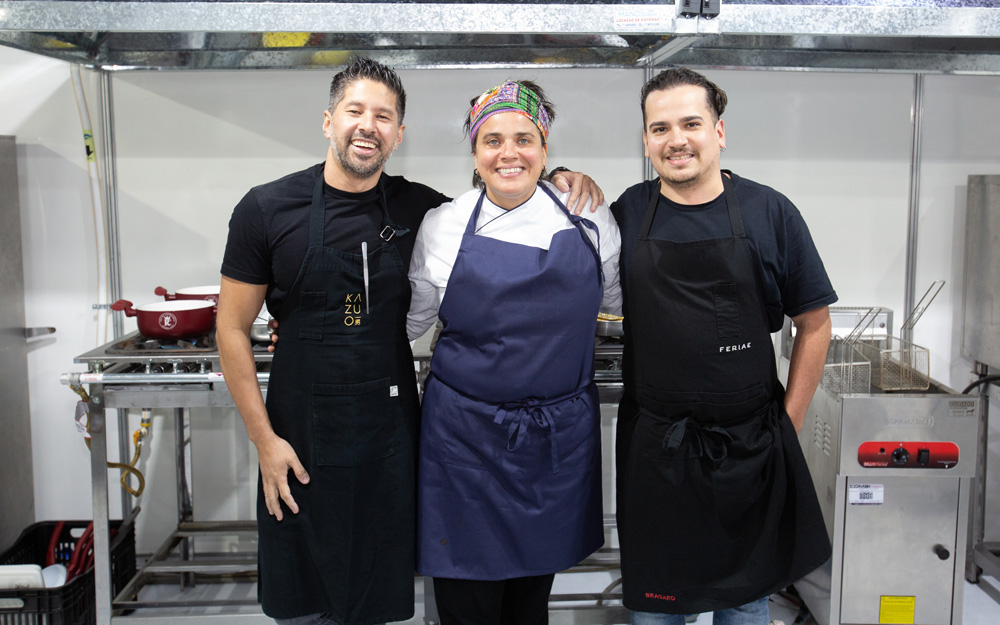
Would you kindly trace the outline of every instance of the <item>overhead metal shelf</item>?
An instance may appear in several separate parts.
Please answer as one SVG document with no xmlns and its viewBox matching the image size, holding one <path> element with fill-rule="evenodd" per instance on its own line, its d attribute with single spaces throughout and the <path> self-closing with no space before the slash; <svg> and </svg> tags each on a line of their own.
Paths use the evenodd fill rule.
<svg viewBox="0 0 1000 625">
<path fill-rule="evenodd" d="M 786 4 L 778 0 L 723 0 L 718 18 L 681 17 L 674 2 L 512 1 L 494 3 L 285 1 L 259 2 L 227 2 L 0 0 L 0 44 L 104 69 L 263 69 L 335 67 L 354 53 L 368 55 L 401 68 L 509 66 L 628 66 L 671 63 L 711 67 L 971 73 L 1000 73 L 1000 10 L 991 2 L 972 0 L 889 0 L 894 6 L 870 6 L 870 0 L 817 0 L 815 5 Z"/>
</svg>

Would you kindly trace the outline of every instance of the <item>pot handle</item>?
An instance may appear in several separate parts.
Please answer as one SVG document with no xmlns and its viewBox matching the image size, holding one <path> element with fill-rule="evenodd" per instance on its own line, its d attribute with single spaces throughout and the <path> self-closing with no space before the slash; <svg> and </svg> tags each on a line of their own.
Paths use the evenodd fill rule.
<svg viewBox="0 0 1000 625">
<path fill-rule="evenodd" d="M 112 310 L 125 312 L 126 316 L 133 317 L 137 315 L 132 302 L 127 300 L 118 300 L 109 306 Z"/>
<path fill-rule="evenodd" d="M 169 293 L 167 289 L 161 286 L 157 286 L 154 290 L 155 295 L 164 297 L 166 301 L 171 301 L 176 300 L 176 294 Z"/>
</svg>

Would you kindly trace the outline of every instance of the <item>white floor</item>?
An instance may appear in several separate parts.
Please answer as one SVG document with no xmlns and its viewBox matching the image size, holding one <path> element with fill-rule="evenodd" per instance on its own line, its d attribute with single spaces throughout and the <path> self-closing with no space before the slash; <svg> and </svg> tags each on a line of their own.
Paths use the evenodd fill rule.
<svg viewBox="0 0 1000 625">
<path fill-rule="evenodd" d="M 1000 583 L 993 579 L 984 576 L 978 584 L 965 583 L 962 620 L 951 625 L 1000 625 Z M 798 611 L 790 608 L 778 598 L 774 597 L 770 603 L 771 613 L 771 618 L 781 620 L 786 625 L 794 625 Z M 703 614 L 698 617 L 695 625 L 712 625 L 711 615 Z M 811 617 L 797 625 L 814 625 L 815 621 Z"/>
<path fill-rule="evenodd" d="M 973 584 L 966 582 L 963 606 L 963 625 L 1000 625 L 1000 583 L 996 579 L 984 576 L 978 584 Z"/>
<path fill-rule="evenodd" d="M 168 623 L 203 622 L 215 625 L 271 623 L 256 605 L 239 608 L 177 608 L 170 610 L 136 610 L 127 620 L 135 619 L 137 623 Z M 984 576 L 978 585 L 965 582 L 962 620 L 949 625 L 1000 625 L 1000 581 Z M 148 586 L 143 590 L 144 599 L 153 600 L 158 598 L 213 599 L 252 598 L 255 594 L 255 584 L 203 584 L 179 593 L 176 585 Z M 552 594 L 600 593 L 617 579 L 617 572 L 558 574 Z M 550 625 L 582 625 L 626 623 L 626 618 L 611 621 L 605 620 L 599 612 L 594 610 L 595 600 L 563 604 L 564 608 L 570 605 L 590 607 L 590 610 L 578 610 L 554 609 L 550 611 Z M 812 618 L 796 623 L 799 611 L 776 595 L 771 602 L 771 618 L 783 621 L 785 625 L 816 625 Z M 415 616 L 401 625 L 431 625 L 425 618 L 423 578 L 415 577 Z M 695 625 L 712 625 L 711 614 L 698 615 Z M 625 614 L 619 605 L 612 604 L 615 613 Z"/>
<path fill-rule="evenodd" d="M 1000 581 L 984 576 L 978 584 L 965 583 L 962 620 L 950 625 L 1000 625 Z M 785 625 L 815 625 L 815 621 L 811 618 L 796 624 L 795 620 L 799 611 L 791 607 L 779 597 L 775 596 L 770 603 L 771 618 L 783 621 Z M 579 583 L 577 575 L 568 576 L 558 576 L 553 589 L 554 593 L 567 592 L 587 592 L 593 589 L 582 590 L 574 587 Z M 422 582 L 418 577 L 416 590 L 417 598 L 416 613 L 412 619 L 405 621 L 405 625 L 428 625 L 424 619 L 423 591 Z M 711 614 L 702 614 L 694 621 L 695 625 L 712 625 Z M 567 622 L 566 615 L 559 615 L 553 612 L 552 623 Z M 593 576 L 592 580 L 602 584 L 603 580 Z M 568 622 L 574 622 L 571 617 Z"/>
</svg>

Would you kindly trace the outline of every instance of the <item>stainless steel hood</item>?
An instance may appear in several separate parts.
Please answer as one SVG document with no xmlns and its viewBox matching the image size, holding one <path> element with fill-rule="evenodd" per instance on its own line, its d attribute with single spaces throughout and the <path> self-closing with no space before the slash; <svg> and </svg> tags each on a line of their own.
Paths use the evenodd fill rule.
<svg viewBox="0 0 1000 625">
<path fill-rule="evenodd" d="M 509 66 L 586 67 L 678 64 L 707 67 L 1000 74 L 1000 8 L 991 0 L 817 0 L 807 6 L 792 0 L 722 0 L 718 18 L 680 16 L 681 1 L 652 2 L 507 0 L 494 3 L 402 2 L 279 1 L 275 2 L 0 0 L 0 44 L 104 69 L 246 69 L 323 68 L 341 65 L 352 52 L 367 55 L 400 68 Z"/>
</svg>

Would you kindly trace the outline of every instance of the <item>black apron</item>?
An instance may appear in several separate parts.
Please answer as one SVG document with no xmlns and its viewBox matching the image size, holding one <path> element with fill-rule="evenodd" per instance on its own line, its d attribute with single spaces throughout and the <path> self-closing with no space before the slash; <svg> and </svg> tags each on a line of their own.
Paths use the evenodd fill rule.
<svg viewBox="0 0 1000 625">
<path fill-rule="evenodd" d="M 625 606 L 636 611 L 687 614 L 737 607 L 780 590 L 823 563 L 831 554 L 822 515 L 794 428 L 783 407 L 783 389 L 779 381 L 761 288 L 731 181 L 722 176 L 733 237 L 678 243 L 648 237 L 660 194 L 655 185 L 635 246 L 627 281 L 625 393 L 619 408 L 617 449 L 619 529 Z"/>
<path fill-rule="evenodd" d="M 392 238 L 398 232 L 389 221 L 383 190 L 379 184 L 384 222 L 381 245 L 366 256 L 324 246 L 323 168 L 319 168 L 310 211 L 309 247 L 299 273 L 280 314 L 281 343 L 273 358 L 266 405 L 275 433 L 290 443 L 310 476 L 310 484 L 302 485 L 289 473 L 291 493 L 301 510 L 296 516 L 285 506 L 280 523 L 267 513 L 261 487 L 258 491 L 260 597 L 265 613 L 272 618 L 292 618 L 315 613 L 329 613 L 340 625 L 362 625 L 409 619 L 414 614 L 415 450 L 419 413 L 413 359 L 404 329 L 411 294 L 406 266 Z"/>
</svg>

